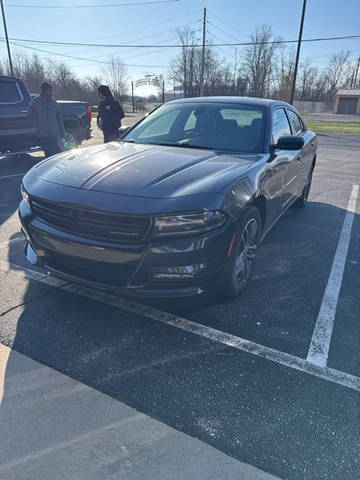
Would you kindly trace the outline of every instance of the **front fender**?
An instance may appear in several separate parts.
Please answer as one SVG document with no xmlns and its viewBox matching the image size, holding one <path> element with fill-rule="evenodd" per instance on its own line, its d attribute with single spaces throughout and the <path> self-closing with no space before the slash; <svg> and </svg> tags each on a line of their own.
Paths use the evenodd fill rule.
<svg viewBox="0 0 360 480">
<path fill-rule="evenodd" d="M 257 191 L 255 186 L 249 178 L 243 178 L 236 182 L 230 189 L 225 196 L 222 206 L 222 210 L 234 220 L 237 220 L 241 216 L 244 209 L 256 196 Z"/>
</svg>

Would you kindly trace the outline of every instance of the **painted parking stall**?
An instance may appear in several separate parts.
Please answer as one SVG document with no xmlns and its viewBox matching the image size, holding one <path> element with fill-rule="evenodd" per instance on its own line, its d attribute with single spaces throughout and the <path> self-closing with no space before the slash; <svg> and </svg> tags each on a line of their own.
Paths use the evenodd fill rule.
<svg viewBox="0 0 360 480">
<path fill-rule="evenodd" d="M 360 370 L 357 365 L 356 320 L 359 300 L 356 296 L 360 233 L 358 187 L 353 181 L 359 173 L 356 148 L 349 148 L 346 162 L 349 170 L 338 168 L 340 154 L 333 145 L 329 148 L 326 139 L 320 139 L 320 152 L 309 206 L 301 212 L 289 211 L 264 241 L 253 281 L 248 291 L 236 301 L 228 302 L 212 297 L 183 302 L 169 301 L 138 303 L 55 279 L 26 263 L 23 254 L 24 241 L 12 220 L 11 235 L 0 243 L 0 274 L 4 285 L 3 294 L 12 298 L 0 318 L 0 341 L 35 359 L 120 400 L 243 461 L 248 462 L 282 478 L 297 479 L 329 478 L 354 479 L 358 471 L 357 439 L 359 426 L 358 409 L 360 382 Z M 321 361 L 315 361 L 311 353 L 321 345 Z M 332 316 L 323 315 L 325 301 L 331 308 Z"/>
</svg>

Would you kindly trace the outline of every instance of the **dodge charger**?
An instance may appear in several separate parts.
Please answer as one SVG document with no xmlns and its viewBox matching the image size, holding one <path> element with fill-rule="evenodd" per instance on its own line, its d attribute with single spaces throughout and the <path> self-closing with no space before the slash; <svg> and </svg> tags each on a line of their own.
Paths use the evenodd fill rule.
<svg viewBox="0 0 360 480">
<path fill-rule="evenodd" d="M 216 291 L 231 298 L 242 292 L 251 279 L 260 243 L 270 229 L 290 206 L 299 207 L 306 205 L 316 161 L 317 137 L 307 127 L 293 106 L 279 101 L 241 97 L 203 97 L 175 100 L 162 105 L 125 132 L 119 141 L 83 149 L 68 151 L 49 158 L 33 167 L 24 177 L 21 188 L 23 199 L 19 207 L 22 229 L 27 240 L 25 252 L 29 261 L 62 278 L 95 287 L 135 296 L 178 297 Z"/>
</svg>

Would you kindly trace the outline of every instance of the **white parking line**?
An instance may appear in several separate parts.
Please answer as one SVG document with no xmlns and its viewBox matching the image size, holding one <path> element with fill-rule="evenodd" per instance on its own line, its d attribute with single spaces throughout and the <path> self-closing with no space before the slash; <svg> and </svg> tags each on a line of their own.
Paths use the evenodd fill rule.
<svg viewBox="0 0 360 480">
<path fill-rule="evenodd" d="M 326 367 L 328 357 L 336 310 L 344 272 L 350 241 L 353 222 L 355 215 L 357 198 L 359 189 L 359 185 L 353 185 L 337 248 L 333 262 L 330 274 L 321 305 L 307 356 L 307 361 L 315 365 L 322 367 Z"/>
<path fill-rule="evenodd" d="M 4 176 L 0 176 L 0 180 L 1 180 L 17 177 L 21 176 L 22 178 L 25 174 L 26 173 L 21 173 L 19 174 L 15 174 Z"/>
<path fill-rule="evenodd" d="M 242 351 L 287 367 L 355 390 L 360 391 L 360 378 L 326 367 L 321 367 L 313 364 L 304 359 L 271 348 L 201 324 L 196 323 L 178 316 L 140 304 L 122 299 L 108 293 L 73 284 L 56 284 L 57 279 L 30 269 L 8 263 L 0 260 L 0 269 L 17 274 L 29 279 L 36 280 L 49 285 L 56 286 L 63 290 L 125 310 L 191 333 Z"/>
</svg>

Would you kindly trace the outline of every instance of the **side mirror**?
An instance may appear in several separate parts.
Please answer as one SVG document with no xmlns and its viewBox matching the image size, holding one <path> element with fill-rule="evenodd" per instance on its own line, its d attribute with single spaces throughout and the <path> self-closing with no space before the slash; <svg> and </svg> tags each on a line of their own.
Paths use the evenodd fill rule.
<svg viewBox="0 0 360 480">
<path fill-rule="evenodd" d="M 284 136 L 280 137 L 277 144 L 273 146 L 274 149 L 285 150 L 301 150 L 304 145 L 304 141 L 303 137 L 299 136 L 292 135 L 290 136 Z"/>
<path fill-rule="evenodd" d="M 128 126 L 122 126 L 119 129 L 119 133 L 121 139 L 129 130 L 131 128 Z"/>
</svg>

